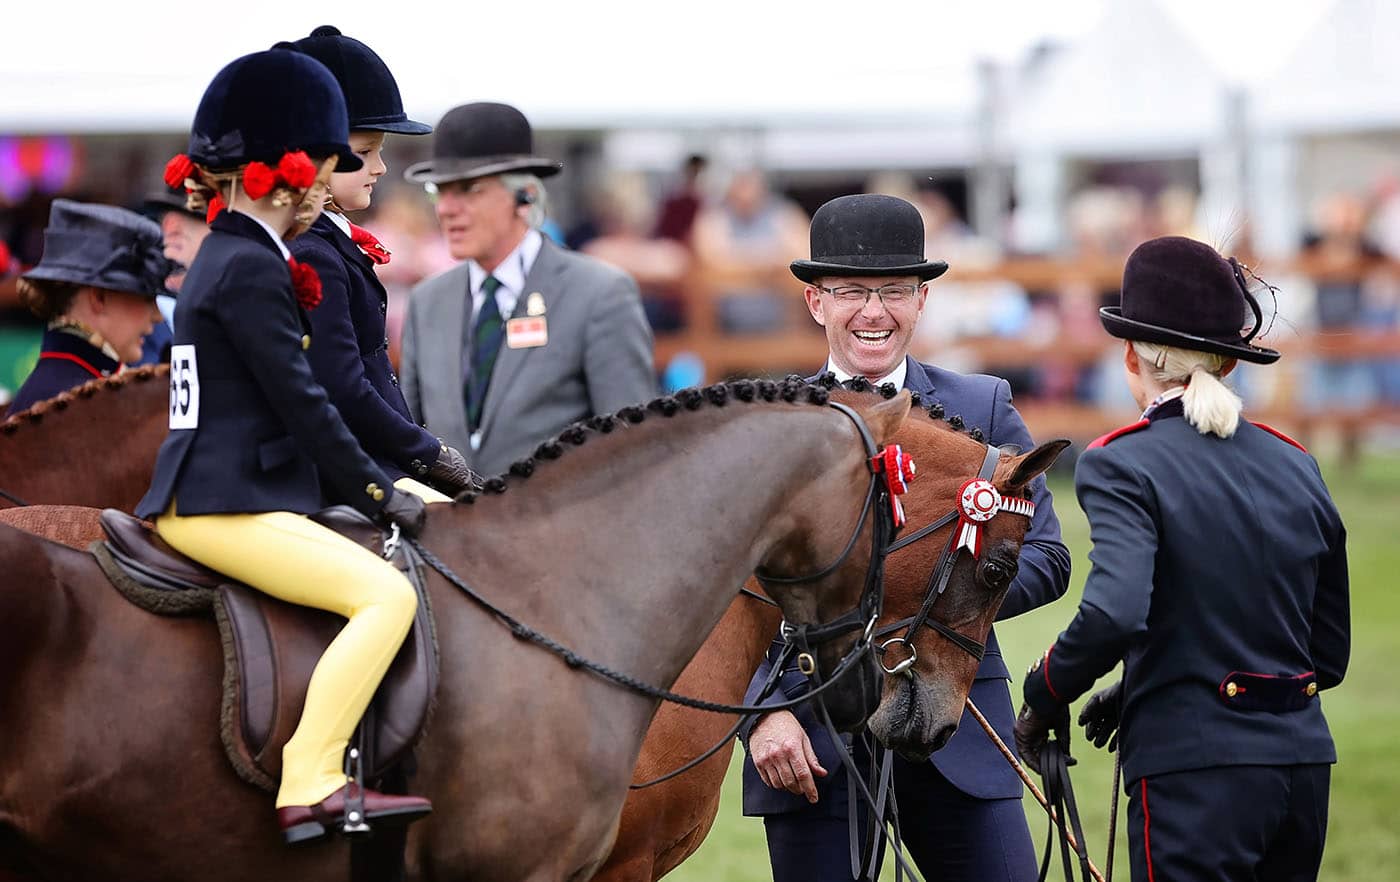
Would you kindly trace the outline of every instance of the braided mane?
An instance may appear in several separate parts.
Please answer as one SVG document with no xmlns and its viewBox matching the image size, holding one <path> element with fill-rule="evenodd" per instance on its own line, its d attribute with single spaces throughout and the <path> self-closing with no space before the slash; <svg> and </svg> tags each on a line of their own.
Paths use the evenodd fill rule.
<svg viewBox="0 0 1400 882">
<path fill-rule="evenodd" d="M 945 416 L 945 409 L 941 403 L 936 401 L 925 402 L 920 392 L 910 390 L 912 410 L 923 413 L 931 420 L 942 424 L 952 431 L 964 433 L 978 442 L 986 443 L 985 435 L 979 427 L 968 428 L 960 415 Z M 879 394 L 886 399 L 892 398 L 900 391 L 893 383 L 887 382 L 876 386 L 864 377 L 857 377 L 844 381 L 838 381 L 833 373 L 829 371 L 818 376 L 814 383 L 829 390 L 839 388 L 854 392 Z"/>
<path fill-rule="evenodd" d="M 65 410 L 78 399 L 91 399 L 100 392 L 119 391 L 133 384 L 143 383 L 168 373 L 169 366 L 164 364 L 142 366 L 125 370 L 112 376 L 96 378 L 48 399 L 36 403 L 29 408 L 14 414 L 0 421 L 0 434 L 11 436 L 23 425 L 40 423 L 46 415 L 52 412 Z"/>
</svg>

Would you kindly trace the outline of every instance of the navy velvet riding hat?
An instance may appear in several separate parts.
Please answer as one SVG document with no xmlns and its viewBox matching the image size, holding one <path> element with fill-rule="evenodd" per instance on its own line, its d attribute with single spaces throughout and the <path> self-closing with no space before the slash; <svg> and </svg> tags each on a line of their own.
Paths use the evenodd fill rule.
<svg viewBox="0 0 1400 882">
<path fill-rule="evenodd" d="M 479 102 L 458 106 L 448 111 L 439 122 L 434 135 L 432 158 L 409 167 L 403 174 L 407 180 L 420 183 L 438 183 L 476 178 L 513 172 L 532 174 L 542 178 L 559 173 L 563 164 L 535 155 L 532 129 L 526 117 L 514 107 L 502 103 Z"/>
<path fill-rule="evenodd" d="M 347 106 L 350 131 L 367 130 L 416 135 L 432 133 L 432 126 L 408 119 L 404 110 L 400 92 L 392 73 L 380 57 L 364 43 L 344 35 L 334 26 L 317 27 L 309 36 L 289 44 L 296 50 L 307 54 L 321 62 L 329 69 L 341 86 Z"/>
<path fill-rule="evenodd" d="M 813 216 L 810 228 L 811 260 L 794 260 L 789 267 L 796 277 L 809 284 L 823 276 L 867 276 L 884 277 L 915 276 L 924 281 L 936 278 L 948 270 L 946 262 L 925 260 L 925 234 L 922 218 L 914 205 L 898 197 L 876 194 L 841 196 L 822 205 Z"/>
<path fill-rule="evenodd" d="M 357 171 L 363 164 L 347 143 L 349 128 L 345 99 L 335 77 L 320 61 L 292 49 L 274 49 L 240 57 L 223 68 L 214 78 L 201 99 L 191 131 L 188 154 L 191 160 L 213 170 L 230 170 L 255 160 L 275 166 L 286 152 L 303 150 L 314 158 L 338 156 L 337 172 Z"/>
<path fill-rule="evenodd" d="M 1262 324 L 1262 313 L 1257 300 L 1249 290 L 1240 264 L 1232 258 L 1226 259 L 1208 245 L 1185 237 L 1162 237 L 1142 243 L 1130 255 L 1125 266 L 1119 307 L 1101 307 L 1100 319 L 1107 332 L 1116 337 L 1223 355 L 1259 364 L 1273 363 L 1281 356 L 1276 350 L 1251 345 Z"/>
<path fill-rule="evenodd" d="M 49 223 L 44 232 L 44 247 L 41 262 L 22 277 L 32 281 L 61 281 L 153 298 L 160 294 L 175 295 L 165 287 L 166 278 L 180 266 L 163 255 L 162 233 L 158 225 L 137 213 L 113 206 L 81 203 L 57 198 L 51 205 Z"/>
</svg>

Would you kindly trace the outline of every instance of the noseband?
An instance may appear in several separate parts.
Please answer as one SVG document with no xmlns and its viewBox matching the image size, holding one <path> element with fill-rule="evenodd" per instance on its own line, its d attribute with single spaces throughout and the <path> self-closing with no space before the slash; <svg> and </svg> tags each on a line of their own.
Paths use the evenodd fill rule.
<svg viewBox="0 0 1400 882">
<path fill-rule="evenodd" d="M 966 548 L 976 559 L 981 549 L 980 523 L 985 523 L 1002 510 L 1030 517 L 1034 515 L 1035 505 L 1027 500 L 1002 498 L 989 483 L 1001 456 L 999 448 L 989 445 L 976 479 L 965 484 L 958 504 L 946 515 L 890 545 L 886 550 L 887 555 L 912 544 L 959 520 L 959 528 L 953 530 L 931 573 L 922 604 L 916 615 L 881 628 L 874 637 L 883 637 L 907 627 L 903 636 L 894 637 L 879 644 L 878 651 L 882 654 L 892 646 L 903 644 L 909 652 L 908 657 L 889 668 L 881 661 L 881 668 L 889 675 L 908 671 L 918 658 L 913 639 L 919 628 L 925 626 L 935 631 L 980 662 L 985 654 L 985 644 L 972 639 L 931 616 L 932 609 L 947 587 L 960 550 Z"/>
<path fill-rule="evenodd" d="M 857 429 L 866 452 L 866 466 L 870 473 L 870 482 L 859 519 L 843 551 L 831 564 L 814 573 L 795 577 L 769 575 L 756 570 L 754 574 L 761 584 L 800 584 L 818 581 L 832 574 L 845 563 L 853 551 L 873 508 L 875 512 L 871 540 L 871 557 L 864 587 L 856 607 L 826 623 L 793 625 L 782 623 L 781 634 L 786 642 L 797 649 L 798 669 L 810 676 L 817 672 L 812 648 L 852 631 L 860 631 L 861 635 L 832 672 L 829 679 L 835 679 L 872 647 L 875 625 L 883 609 L 883 570 L 885 557 L 895 546 L 888 545 L 903 522 L 903 512 L 897 498 L 913 473 L 912 462 L 896 445 L 879 449 L 861 416 L 849 406 L 831 401 L 830 406 L 849 418 Z"/>
</svg>

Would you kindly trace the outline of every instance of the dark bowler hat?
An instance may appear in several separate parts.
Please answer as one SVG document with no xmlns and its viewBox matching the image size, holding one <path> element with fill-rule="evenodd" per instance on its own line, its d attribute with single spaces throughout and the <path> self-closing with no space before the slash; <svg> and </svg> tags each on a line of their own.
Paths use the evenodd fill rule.
<svg viewBox="0 0 1400 882">
<path fill-rule="evenodd" d="M 349 129 L 345 100 L 333 74 L 321 63 L 308 55 L 285 47 L 242 56 L 224 67 L 208 86 L 198 107 L 190 137 L 188 155 L 192 161 L 214 170 L 231 170 L 255 160 L 275 166 L 286 152 L 302 150 L 315 157 L 338 156 L 337 172 L 356 171 L 364 165 L 347 144 Z"/>
<path fill-rule="evenodd" d="M 1257 335 L 1263 322 L 1259 303 L 1249 291 L 1241 265 L 1233 258 L 1225 259 L 1210 246 L 1188 238 L 1171 236 L 1152 239 L 1138 246 L 1128 258 L 1123 274 L 1120 307 L 1101 307 L 1100 319 L 1107 332 L 1116 337 L 1223 355 L 1261 364 L 1273 363 L 1281 356 L 1277 351 L 1252 345 L 1250 341 Z M 1253 324 L 1246 333 L 1245 324 L 1252 319 Z"/>
<path fill-rule="evenodd" d="M 350 131 L 367 130 L 416 135 L 432 133 L 432 126 L 407 118 L 397 84 L 388 67 L 377 54 L 362 42 L 344 35 L 334 26 L 320 26 L 307 37 L 290 44 L 296 50 L 307 54 L 321 62 L 331 71 L 343 90 L 348 112 Z"/>
<path fill-rule="evenodd" d="M 559 173 L 562 164 L 534 154 L 533 135 L 529 122 L 521 112 L 509 105 L 487 101 L 458 106 L 448 111 L 438 123 L 433 140 L 433 158 L 410 166 L 404 173 L 406 180 L 422 183 L 438 183 L 516 172 L 545 177 Z"/>
<path fill-rule="evenodd" d="M 40 263 L 23 276 L 26 280 L 66 282 L 155 298 L 159 294 L 175 295 L 165 288 L 166 278 L 179 266 L 164 256 L 161 229 L 154 222 L 134 212 L 113 206 L 82 203 L 57 198 L 52 204 Z"/>
<path fill-rule="evenodd" d="M 923 221 L 916 207 L 903 199 L 887 195 L 865 194 L 839 197 L 822 205 L 813 216 L 810 228 L 811 260 L 793 260 L 791 270 L 797 278 L 809 284 L 824 276 L 867 276 L 884 277 L 915 276 L 924 281 L 939 277 L 949 268 L 945 261 L 927 261 L 924 255 L 925 237 Z"/>
<path fill-rule="evenodd" d="M 162 182 L 159 187 L 148 192 L 138 208 L 140 214 L 158 223 L 165 214 L 172 210 L 204 222 L 207 213 L 203 210 L 191 210 L 187 203 L 187 195 L 184 190 L 168 187 Z"/>
</svg>

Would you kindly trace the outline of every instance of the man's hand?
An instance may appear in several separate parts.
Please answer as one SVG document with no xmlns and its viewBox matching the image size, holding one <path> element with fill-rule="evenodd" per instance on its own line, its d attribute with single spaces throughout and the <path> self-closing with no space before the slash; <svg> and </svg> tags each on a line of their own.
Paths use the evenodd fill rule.
<svg viewBox="0 0 1400 882">
<path fill-rule="evenodd" d="M 1106 744 L 1111 753 L 1117 746 L 1116 732 L 1120 723 L 1123 682 L 1119 680 L 1110 686 L 1094 694 L 1086 703 L 1078 716 L 1078 723 L 1084 727 L 1086 740 L 1098 748 L 1103 748 Z"/>
<path fill-rule="evenodd" d="M 467 490 L 480 490 L 483 482 L 481 477 L 469 469 L 462 454 L 454 448 L 444 444 L 441 448 L 437 459 L 426 473 L 427 482 L 449 495 L 455 496 Z"/>
<path fill-rule="evenodd" d="M 1073 763 L 1068 754 L 1070 726 L 1069 705 L 1060 705 L 1053 717 L 1047 718 L 1039 715 L 1027 705 L 1023 704 L 1014 727 L 1015 741 L 1022 763 L 1037 773 L 1041 772 L 1041 753 L 1052 731 L 1065 751 L 1068 765 Z"/>
<path fill-rule="evenodd" d="M 817 803 L 818 797 L 814 777 L 824 777 L 828 774 L 816 757 L 810 739 L 793 714 L 788 711 L 777 711 L 762 717 L 751 733 L 749 739 L 749 752 L 760 777 L 767 786 L 805 796 L 809 803 Z"/>
</svg>

